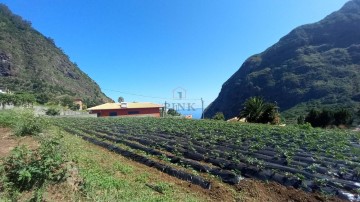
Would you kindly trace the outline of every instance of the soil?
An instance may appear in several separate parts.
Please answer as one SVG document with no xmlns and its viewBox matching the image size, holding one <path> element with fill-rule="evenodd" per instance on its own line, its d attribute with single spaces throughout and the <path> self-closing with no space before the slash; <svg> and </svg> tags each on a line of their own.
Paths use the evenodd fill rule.
<svg viewBox="0 0 360 202">
<path fill-rule="evenodd" d="M 318 193 L 308 193 L 301 190 L 290 187 L 286 187 L 275 182 L 271 182 L 267 183 L 258 181 L 256 180 L 248 179 L 241 182 L 236 186 L 237 190 L 244 193 L 244 201 L 261 201 L 292 202 L 308 202 L 325 201 L 329 201 L 336 202 L 345 201 L 335 197 L 325 196 Z"/>
<path fill-rule="evenodd" d="M 12 134 L 10 129 L 8 128 L 0 128 L 0 162 L 2 158 L 7 156 L 10 152 L 11 150 L 17 146 L 24 145 L 28 146 L 29 149 L 35 149 L 39 147 L 39 145 L 37 141 L 34 138 L 26 136 L 24 137 L 17 137 Z"/>
</svg>

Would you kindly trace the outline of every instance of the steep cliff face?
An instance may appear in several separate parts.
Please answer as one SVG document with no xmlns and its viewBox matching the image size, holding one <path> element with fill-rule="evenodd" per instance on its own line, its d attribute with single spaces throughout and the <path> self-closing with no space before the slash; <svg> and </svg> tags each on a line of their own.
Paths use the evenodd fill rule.
<svg viewBox="0 0 360 202">
<path fill-rule="evenodd" d="M 292 110 L 301 105 L 342 106 L 355 109 L 359 107 L 360 95 L 360 0 L 352 0 L 347 3 L 338 11 L 331 14 L 319 22 L 298 27 L 292 31 L 278 42 L 263 52 L 247 59 L 236 73 L 223 84 L 221 91 L 215 101 L 206 109 L 205 116 L 210 118 L 217 112 L 223 112 L 227 118 L 237 116 L 244 101 L 251 96 L 261 96 L 270 101 L 277 102 L 281 111 Z"/>
<path fill-rule="evenodd" d="M 34 93 L 36 96 L 43 97 L 44 95 L 53 98 L 59 96 L 68 95 L 74 97 L 81 98 L 92 104 L 96 104 L 112 100 L 102 93 L 98 85 L 75 65 L 69 60 L 68 56 L 64 54 L 62 50 L 55 46 L 54 41 L 50 38 L 44 36 L 40 33 L 32 28 L 30 22 L 24 20 L 19 16 L 15 15 L 4 5 L 0 4 L 0 87 L 9 89 L 16 92 L 22 91 Z"/>
</svg>

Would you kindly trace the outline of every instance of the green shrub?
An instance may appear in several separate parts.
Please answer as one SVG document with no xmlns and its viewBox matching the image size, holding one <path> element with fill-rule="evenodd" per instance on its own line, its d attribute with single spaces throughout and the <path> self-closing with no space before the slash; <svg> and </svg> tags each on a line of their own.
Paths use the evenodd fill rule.
<svg viewBox="0 0 360 202">
<path fill-rule="evenodd" d="M 297 123 L 298 125 L 302 125 L 305 124 L 305 117 L 302 115 L 300 115 L 297 119 Z"/>
<path fill-rule="evenodd" d="M 12 128 L 16 136 L 35 135 L 40 133 L 48 126 L 47 121 L 46 119 L 42 117 L 36 116 L 35 115 L 33 111 L 28 109 L 24 109 L 20 110 L 1 110 L 0 113 L 0 126 Z"/>
<path fill-rule="evenodd" d="M 56 108 L 51 108 L 47 109 L 45 113 L 47 114 L 45 115 L 52 116 L 56 116 L 60 115 L 60 110 Z"/>
<path fill-rule="evenodd" d="M 224 114 L 222 112 L 218 112 L 211 118 L 214 120 L 223 120 L 224 122 L 225 119 Z"/>
<path fill-rule="evenodd" d="M 49 181 L 56 182 L 61 180 L 65 175 L 66 171 L 64 151 L 60 143 L 60 138 L 45 138 L 40 142 L 41 146 L 37 149 L 32 151 L 23 145 L 14 148 L 11 153 L 4 161 L 0 171 L 2 182 L 1 182 L 10 194 L 18 191 L 21 192 L 26 190 L 37 189 L 42 187 L 44 183 Z"/>
<path fill-rule="evenodd" d="M 11 104 L 17 106 L 26 106 L 31 105 L 35 102 L 35 98 L 34 95 L 25 93 L 22 93 L 18 94 L 0 94 L 0 106 L 1 104 L 4 109 L 5 105 L 9 105 Z"/>
<path fill-rule="evenodd" d="M 265 101 L 262 97 L 250 97 L 244 102 L 243 106 L 244 106 L 239 115 L 238 118 L 246 118 L 247 123 L 248 122 L 255 123 L 263 123 L 280 124 L 281 119 L 279 114 L 277 105 L 276 103 L 272 103 L 266 102 Z"/>
<path fill-rule="evenodd" d="M 338 126 L 341 125 L 351 125 L 353 122 L 353 116 L 350 111 L 349 111 L 345 109 L 341 109 L 338 111 L 334 112 L 334 124 Z"/>
<path fill-rule="evenodd" d="M 16 123 L 16 119 L 14 110 L 0 110 L 0 126 L 5 127 L 11 127 Z"/>
<path fill-rule="evenodd" d="M 307 116 L 306 115 L 305 122 L 311 123 L 310 124 L 314 127 L 325 127 L 333 125 L 337 126 L 344 125 L 351 125 L 353 121 L 353 119 L 352 115 L 349 111 L 345 109 L 341 109 L 337 111 L 330 110 L 324 109 L 322 111 L 315 109 L 311 109 Z"/>
<path fill-rule="evenodd" d="M 80 109 L 80 105 L 78 104 L 74 104 L 74 103 L 70 105 L 69 104 L 69 108 L 73 111 L 78 111 Z"/>
<path fill-rule="evenodd" d="M 175 116 L 179 116 L 182 114 L 178 113 L 175 109 L 170 108 L 169 110 L 168 108 L 167 114 L 170 115 Z"/>
<path fill-rule="evenodd" d="M 311 124 L 307 122 L 303 124 L 298 124 L 297 127 L 304 130 L 311 130 L 313 128 Z"/>
<path fill-rule="evenodd" d="M 15 135 L 19 136 L 32 135 L 36 135 L 42 132 L 47 126 L 47 121 L 43 117 L 35 116 L 35 114 L 30 110 L 20 110 L 22 111 L 18 111 L 15 113 L 16 119 L 15 117 L 15 122 L 13 125 Z"/>
</svg>

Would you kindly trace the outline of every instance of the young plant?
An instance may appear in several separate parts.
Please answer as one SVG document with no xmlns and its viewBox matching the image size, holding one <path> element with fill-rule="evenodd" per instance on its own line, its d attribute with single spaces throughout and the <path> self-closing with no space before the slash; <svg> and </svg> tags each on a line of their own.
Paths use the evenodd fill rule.
<svg viewBox="0 0 360 202">
<path fill-rule="evenodd" d="M 58 138 L 46 138 L 41 141 L 41 146 L 36 150 L 31 150 L 22 145 L 14 148 L 11 153 L 4 161 L 1 176 L 3 176 L 6 187 L 12 192 L 20 191 L 20 192 L 32 189 L 41 189 L 45 182 L 51 181 L 54 182 L 60 181 L 64 177 L 66 172 L 65 161 L 65 157 Z"/>
</svg>

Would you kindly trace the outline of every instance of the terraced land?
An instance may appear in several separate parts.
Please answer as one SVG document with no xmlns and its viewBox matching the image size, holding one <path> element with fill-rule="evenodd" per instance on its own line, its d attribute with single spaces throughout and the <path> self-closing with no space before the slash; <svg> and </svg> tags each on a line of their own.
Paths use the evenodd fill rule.
<svg viewBox="0 0 360 202">
<path fill-rule="evenodd" d="M 211 189 L 211 176 L 215 177 L 228 184 L 239 184 L 244 177 L 258 179 L 265 181 L 274 181 L 286 186 L 290 186 L 310 192 L 321 192 L 347 199 L 358 200 L 357 196 L 360 192 L 360 132 L 301 128 L 291 126 L 286 127 L 252 124 L 229 123 L 220 121 L 158 118 L 57 118 L 53 120 L 54 124 L 72 134 L 134 160 L 162 171 L 168 174 L 193 183 L 207 189 Z"/>
</svg>

